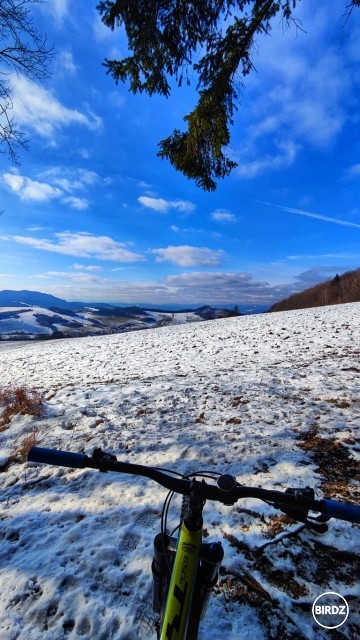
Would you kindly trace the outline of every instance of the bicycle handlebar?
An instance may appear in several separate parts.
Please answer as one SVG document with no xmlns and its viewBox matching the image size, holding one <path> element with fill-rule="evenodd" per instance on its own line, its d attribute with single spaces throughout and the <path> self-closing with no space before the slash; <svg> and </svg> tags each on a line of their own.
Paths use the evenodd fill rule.
<svg viewBox="0 0 360 640">
<path fill-rule="evenodd" d="M 235 483 L 229 492 L 217 486 L 202 482 L 202 490 L 204 499 L 212 500 L 231 505 L 241 498 L 249 497 L 272 503 L 278 508 L 285 507 L 301 510 L 319 512 L 327 518 L 333 517 L 338 519 L 360 524 L 360 507 L 328 499 L 316 500 L 304 496 L 304 491 L 295 489 L 285 492 L 245 486 Z M 91 468 L 103 471 L 110 471 L 147 477 L 173 492 L 189 496 L 191 488 L 191 480 L 177 478 L 155 468 L 116 460 L 115 456 L 104 454 L 101 458 L 89 457 L 85 454 L 69 452 L 46 448 L 32 447 L 28 455 L 28 461 L 81 469 L 86 468 Z"/>
</svg>

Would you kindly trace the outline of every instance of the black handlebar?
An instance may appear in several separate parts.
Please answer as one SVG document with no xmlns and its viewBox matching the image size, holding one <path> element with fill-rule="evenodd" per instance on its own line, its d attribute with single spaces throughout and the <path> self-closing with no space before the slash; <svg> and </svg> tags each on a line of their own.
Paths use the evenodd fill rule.
<svg viewBox="0 0 360 640">
<path fill-rule="evenodd" d="M 326 499 L 316 500 L 308 496 L 313 494 L 312 490 L 290 489 L 285 492 L 245 486 L 234 482 L 234 486 L 230 491 L 222 489 L 221 486 L 211 485 L 202 481 L 202 492 L 204 499 L 217 501 L 230 505 L 242 498 L 249 497 L 272 503 L 291 515 L 291 509 L 294 513 L 312 511 L 319 512 L 327 519 L 333 517 L 338 519 L 360 524 L 360 507 Z M 89 457 L 85 454 L 68 452 L 38 447 L 31 447 L 28 456 L 28 461 L 75 468 L 93 468 L 104 472 L 110 471 L 147 477 L 153 480 L 167 489 L 183 495 L 190 494 L 191 480 L 178 478 L 153 467 L 119 461 L 114 456 L 100 451 L 100 455 Z"/>
</svg>

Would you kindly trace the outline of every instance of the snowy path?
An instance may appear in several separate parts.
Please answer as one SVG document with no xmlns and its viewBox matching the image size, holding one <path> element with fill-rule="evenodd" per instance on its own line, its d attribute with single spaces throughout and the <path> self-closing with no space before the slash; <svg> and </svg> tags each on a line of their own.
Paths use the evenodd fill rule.
<svg viewBox="0 0 360 640">
<path fill-rule="evenodd" d="M 16 416 L 2 435 L 3 458 L 32 434 L 40 445 L 90 453 L 96 445 L 112 452 L 121 459 L 175 469 L 184 473 L 206 468 L 234 474 L 241 483 L 280 489 L 309 485 L 317 489 L 317 495 L 349 500 L 359 498 L 359 477 L 353 471 L 359 461 L 360 380 L 360 303 L 300 311 L 236 318 L 115 335 L 66 340 L 19 346 L 0 351 L 1 388 L 23 386 L 40 391 L 46 400 L 44 417 Z M 150 568 L 153 538 L 158 529 L 164 491 L 151 482 L 137 478 L 14 463 L 1 475 L 0 546 L 0 635 L 7 640 L 80 638 L 126 640 L 155 639 L 151 597 Z M 267 505 L 248 499 L 232 508 L 206 504 L 205 526 L 211 538 L 222 540 L 225 550 L 224 573 L 203 625 L 199 640 L 271 638 L 272 628 L 276 638 L 327 638 L 326 631 L 317 626 L 308 610 L 316 597 L 328 589 L 353 597 L 348 622 L 338 630 L 339 637 L 352 638 L 360 633 L 359 594 L 355 563 L 360 544 L 359 526 L 331 520 L 328 532 L 321 537 L 280 515 Z M 250 572 L 271 600 L 265 600 L 247 582 L 242 569 Z M 329 453 L 319 464 L 319 448 Z M 282 533 L 299 532 L 281 541 Z M 275 538 L 275 543 L 259 548 Z"/>
</svg>

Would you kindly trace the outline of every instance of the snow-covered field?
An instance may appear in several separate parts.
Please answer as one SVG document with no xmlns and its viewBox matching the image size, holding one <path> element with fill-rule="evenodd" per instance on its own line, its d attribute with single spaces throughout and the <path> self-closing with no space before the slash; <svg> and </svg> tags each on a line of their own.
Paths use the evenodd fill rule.
<svg viewBox="0 0 360 640">
<path fill-rule="evenodd" d="M 181 312 L 171 313 L 151 311 L 147 310 L 147 315 L 153 318 L 157 322 L 163 322 L 173 326 L 174 325 L 183 324 L 202 321 L 202 318 L 193 312 Z"/>
<path fill-rule="evenodd" d="M 40 418 L 18 414 L 2 433 L 2 464 L 32 436 L 39 445 L 90 453 L 99 446 L 117 455 L 118 459 L 170 468 L 186 474 L 204 468 L 234 474 L 241 483 L 279 489 L 311 485 L 322 496 L 359 502 L 359 441 L 357 435 L 360 419 L 360 303 L 346 305 L 188 324 L 132 333 L 18 345 L 0 351 L 1 389 L 22 386 L 40 391 L 44 398 L 44 415 Z M 87 640 L 155 640 L 155 618 L 151 606 L 151 573 L 152 545 L 166 491 L 148 479 L 14 462 L 1 475 L 0 520 L 0 637 L 5 640 Z M 202 625 L 199 640 L 357 638 L 360 634 L 358 553 L 360 549 L 360 526 L 331 519 L 328 532 L 320 536 L 265 504 L 248 498 L 231 508 L 207 502 L 203 520 L 208 540 L 221 540 L 225 550 L 222 575 Z M 333 634 L 315 624 L 310 609 L 317 595 L 334 590 L 346 597 L 351 611 L 346 623 Z M 178 502 L 169 518 L 176 524 Z"/>
<path fill-rule="evenodd" d="M 77 329 L 84 329 L 96 331 L 91 322 L 84 317 L 78 314 L 74 314 L 71 316 L 40 307 L 36 306 L 27 307 L 0 307 L 0 336 L 5 339 L 13 339 L 20 336 L 27 337 L 30 339 L 41 334 L 50 335 L 55 331 L 62 331 L 67 330 L 70 335 L 75 325 Z"/>
</svg>

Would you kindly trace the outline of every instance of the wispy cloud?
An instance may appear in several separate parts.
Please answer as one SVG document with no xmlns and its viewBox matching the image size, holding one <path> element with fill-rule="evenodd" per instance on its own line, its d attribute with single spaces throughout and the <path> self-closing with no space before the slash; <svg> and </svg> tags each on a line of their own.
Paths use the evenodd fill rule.
<svg viewBox="0 0 360 640">
<path fill-rule="evenodd" d="M 69 0 L 52 0 L 52 1 L 49 6 L 50 12 L 51 10 L 56 20 L 60 22 L 65 18 L 68 12 Z"/>
<path fill-rule="evenodd" d="M 175 233 L 185 235 L 189 235 L 193 236 L 193 234 L 210 236 L 212 238 L 218 239 L 222 238 L 222 234 L 218 232 L 209 231 L 209 229 L 200 227 L 180 227 L 176 225 L 171 225 L 170 230 Z"/>
<path fill-rule="evenodd" d="M 83 232 L 76 233 L 66 232 L 54 233 L 56 241 L 31 237 L 15 235 L 2 237 L 5 240 L 12 240 L 19 244 L 29 246 L 35 249 L 51 252 L 59 254 L 80 257 L 95 258 L 99 260 L 103 260 L 117 262 L 137 262 L 146 260 L 144 256 L 135 252 L 129 251 L 126 244 L 117 242 L 108 236 L 96 236 Z"/>
<path fill-rule="evenodd" d="M 67 197 L 63 199 L 64 204 L 69 204 L 70 207 L 77 210 L 83 210 L 88 209 L 89 205 L 89 203 L 86 199 L 75 197 Z"/>
<path fill-rule="evenodd" d="M 304 30 L 296 32 L 296 26 L 285 32 L 279 26 L 277 18 L 273 20 L 271 38 L 267 34 L 258 38 L 259 56 L 255 63 L 258 73 L 248 76 L 246 91 L 249 107 L 245 116 L 248 127 L 235 156 L 239 164 L 237 174 L 243 178 L 253 178 L 260 174 L 289 167 L 295 160 L 300 150 L 311 147 L 323 149 L 334 143 L 348 121 L 350 112 L 356 98 L 359 76 L 354 69 L 354 53 L 347 44 L 350 34 L 340 37 L 341 28 L 339 24 L 343 10 L 340 4 L 331 15 L 323 3 L 316 3 L 316 8 L 304 3 L 298 3 L 294 15 L 301 23 Z"/>
<path fill-rule="evenodd" d="M 108 178 L 102 179 L 95 171 L 91 171 L 80 167 L 76 167 L 72 168 L 71 166 L 63 167 L 65 166 L 55 166 L 40 172 L 39 177 L 45 178 L 52 183 L 60 187 L 65 191 L 70 193 L 75 190 L 81 189 L 99 183 L 108 183 Z"/>
<path fill-rule="evenodd" d="M 77 69 L 72 52 L 69 48 L 59 52 L 56 60 L 57 66 L 57 72 L 65 75 L 73 75 L 76 73 Z"/>
<path fill-rule="evenodd" d="M 102 125 L 101 119 L 89 110 L 84 113 L 76 109 L 72 109 L 63 105 L 50 91 L 23 77 L 19 76 L 13 78 L 13 105 L 17 123 L 35 131 L 40 136 L 48 139 L 56 146 L 56 135 L 58 131 L 71 125 L 80 125 L 92 130 L 100 129 Z"/>
<path fill-rule="evenodd" d="M 82 264 L 76 263 L 75 263 L 72 265 L 74 269 L 82 271 L 91 271 L 89 272 L 101 271 L 102 267 L 93 265 L 86 266 Z"/>
<path fill-rule="evenodd" d="M 338 253 L 326 253 L 309 255 L 303 254 L 295 255 L 291 255 L 287 256 L 287 259 L 296 261 L 300 260 L 304 261 L 305 260 L 317 260 L 317 261 L 325 259 L 329 259 L 333 260 L 333 259 L 345 261 L 356 261 L 360 258 L 358 253 L 344 252 L 340 252 Z"/>
<path fill-rule="evenodd" d="M 346 177 L 349 178 L 353 178 L 360 177 L 360 163 L 357 163 L 348 168 L 348 169 L 345 174 Z"/>
<path fill-rule="evenodd" d="M 299 146 L 291 140 L 285 141 L 279 141 L 275 139 L 273 151 L 262 156 L 261 153 L 255 153 L 258 157 L 254 160 L 249 159 L 254 151 L 248 152 L 238 154 L 235 158 L 239 164 L 236 171 L 239 176 L 245 179 L 251 179 L 268 170 L 272 171 L 286 168 L 292 165 L 295 161 Z"/>
<path fill-rule="evenodd" d="M 320 220 L 326 222 L 328 222 L 344 226 L 360 229 L 360 224 L 355 223 L 340 219 L 326 216 L 312 212 L 305 211 L 289 207 L 282 206 L 277 204 L 256 200 L 258 202 L 269 206 L 273 206 L 287 212 Z"/>
<path fill-rule="evenodd" d="M 235 222 L 236 220 L 236 216 L 228 210 L 226 209 L 217 209 L 212 212 L 211 217 L 214 220 L 218 222 Z"/>
<path fill-rule="evenodd" d="M 102 178 L 95 172 L 80 168 L 70 168 L 54 167 L 39 173 L 36 180 L 29 177 L 21 175 L 16 171 L 2 174 L 2 179 L 5 185 L 11 189 L 23 201 L 30 201 L 45 202 L 53 199 L 57 199 L 74 209 L 81 210 L 87 209 L 89 205 L 88 199 L 78 197 L 74 192 L 84 190 L 88 190 L 93 184 L 106 184 L 107 180 Z"/>
<path fill-rule="evenodd" d="M 188 201 L 179 200 L 173 201 L 169 201 L 161 198 L 157 198 L 145 196 L 142 196 L 137 199 L 142 205 L 153 210 L 163 213 L 167 213 L 171 209 L 175 209 L 181 212 L 186 213 L 190 213 L 195 210 L 195 205 Z"/>
<path fill-rule="evenodd" d="M 73 272 L 49 271 L 42 274 L 37 274 L 35 277 L 39 279 L 45 279 L 70 281 L 74 283 L 75 286 L 79 284 L 84 285 L 94 285 L 92 284 L 101 285 L 105 285 L 109 284 L 110 280 L 94 275 L 90 273 L 78 272 Z"/>
<path fill-rule="evenodd" d="M 199 266 L 206 267 L 219 265 L 225 254 L 222 250 L 212 250 L 205 247 L 201 248 L 192 246 L 185 245 L 183 246 L 170 246 L 153 250 L 151 252 L 157 256 L 156 261 L 161 262 L 168 261 L 178 266 L 185 267 L 190 267 Z"/>
</svg>

